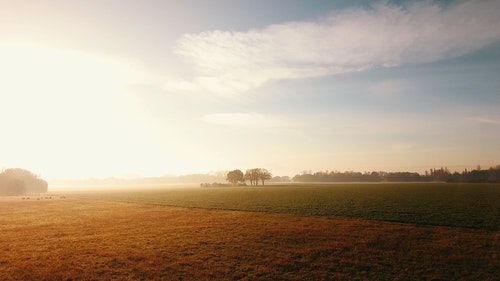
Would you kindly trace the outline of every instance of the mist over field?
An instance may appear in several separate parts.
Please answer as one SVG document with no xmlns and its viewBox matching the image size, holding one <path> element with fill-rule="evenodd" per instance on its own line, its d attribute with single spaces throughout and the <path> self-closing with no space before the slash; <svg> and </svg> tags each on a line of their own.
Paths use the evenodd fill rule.
<svg viewBox="0 0 500 281">
<path fill-rule="evenodd" d="M 0 0 L 0 280 L 497 280 L 500 273 L 500 45 L 500 1 L 494 0 L 362 0 L 348 1 L 254 0 L 172 1 Z"/>
</svg>

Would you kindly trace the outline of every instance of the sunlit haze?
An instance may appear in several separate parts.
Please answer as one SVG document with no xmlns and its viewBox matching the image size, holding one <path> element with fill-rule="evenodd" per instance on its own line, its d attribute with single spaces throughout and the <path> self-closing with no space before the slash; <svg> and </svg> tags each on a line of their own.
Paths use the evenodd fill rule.
<svg viewBox="0 0 500 281">
<path fill-rule="evenodd" d="M 72 179 L 176 175 L 264 167 L 274 174 L 292 176 L 305 170 L 416 171 L 445 166 L 458 171 L 478 165 L 485 167 L 500 165 L 500 1 L 268 1 L 262 0 L 170 1 L 68 0 L 0 1 L 0 168 L 19 167 L 28 169 L 48 179 Z"/>
</svg>

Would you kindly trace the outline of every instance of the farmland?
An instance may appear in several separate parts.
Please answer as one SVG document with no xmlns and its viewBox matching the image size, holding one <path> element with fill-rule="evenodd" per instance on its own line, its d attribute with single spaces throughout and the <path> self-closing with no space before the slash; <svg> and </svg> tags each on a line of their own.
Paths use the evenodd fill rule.
<svg viewBox="0 0 500 281">
<path fill-rule="evenodd" d="M 93 191 L 53 194 L 49 197 L 24 199 L 17 197 L 0 197 L 0 248 L 3 254 L 0 258 L 0 279 L 5 280 L 495 280 L 500 273 L 498 214 L 499 198 L 498 185 L 361 185 L 300 185 L 203 189 L 198 187 L 181 187 L 97 192 Z"/>
<path fill-rule="evenodd" d="M 306 184 L 212 188 L 186 187 L 155 189 L 144 188 L 127 191 L 92 193 L 83 193 L 78 196 L 102 199 L 173 206 L 260 212 L 283 213 L 311 216 L 357 218 L 431 225 L 500 230 L 500 184 L 453 184 L 433 183 L 393 184 Z"/>
</svg>

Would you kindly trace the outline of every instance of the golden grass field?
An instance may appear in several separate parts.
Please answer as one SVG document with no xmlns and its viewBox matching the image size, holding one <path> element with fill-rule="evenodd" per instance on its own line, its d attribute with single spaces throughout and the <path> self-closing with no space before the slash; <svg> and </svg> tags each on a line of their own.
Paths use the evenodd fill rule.
<svg viewBox="0 0 500 281">
<path fill-rule="evenodd" d="M 500 256 L 499 231 L 493 231 L 443 227 L 434 227 L 366 220 L 302 216 L 287 214 L 196 209 L 136 203 L 115 202 L 95 199 L 61 198 L 22 200 L 18 197 L 0 198 L 0 280 L 7 280 L 497 280 L 500 275 Z"/>
</svg>

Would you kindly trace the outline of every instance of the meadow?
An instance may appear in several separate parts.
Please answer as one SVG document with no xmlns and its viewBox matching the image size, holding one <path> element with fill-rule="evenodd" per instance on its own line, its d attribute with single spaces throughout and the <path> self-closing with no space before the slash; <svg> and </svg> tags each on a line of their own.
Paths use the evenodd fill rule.
<svg viewBox="0 0 500 281">
<path fill-rule="evenodd" d="M 177 187 L 167 188 L 72 192 L 40 197 L 0 197 L 0 250 L 0 280 L 497 280 L 500 273 L 498 213 L 499 185 L 385 185 L 349 184 L 345 185 L 307 185 L 222 188 Z"/>
<path fill-rule="evenodd" d="M 145 187 L 137 187 L 128 191 L 111 191 L 96 193 L 81 193 L 82 197 L 131 202 L 197 208 L 295 214 L 299 215 L 354 218 L 411 223 L 415 224 L 500 230 L 500 184 L 459 184 L 437 183 L 408 183 L 350 184 L 299 184 L 211 188 L 204 188 L 184 186 L 173 188 L 152 189 Z"/>
</svg>

